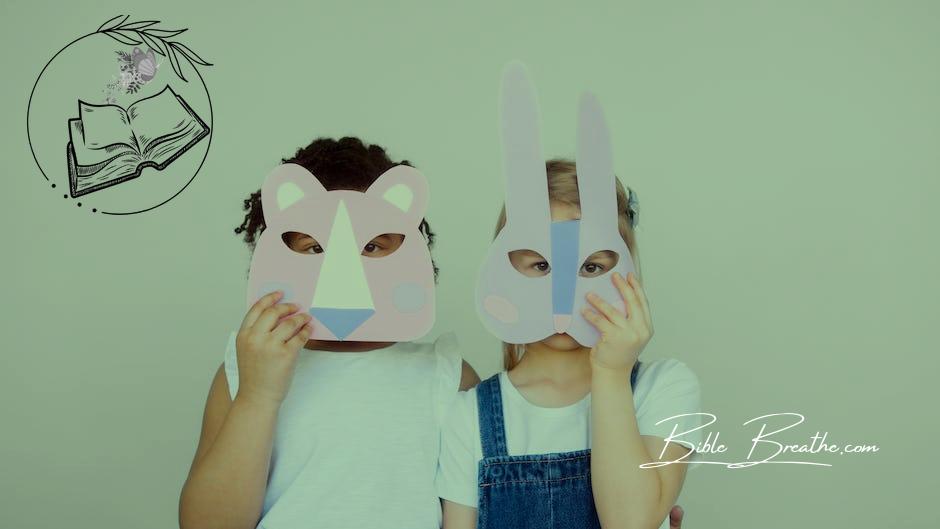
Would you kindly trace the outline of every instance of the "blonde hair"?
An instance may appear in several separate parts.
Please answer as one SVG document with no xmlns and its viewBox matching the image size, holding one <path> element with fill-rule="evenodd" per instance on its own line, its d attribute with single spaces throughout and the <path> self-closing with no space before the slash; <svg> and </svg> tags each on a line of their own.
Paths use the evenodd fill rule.
<svg viewBox="0 0 940 529">
<path fill-rule="evenodd" d="M 549 201 L 560 203 L 580 208 L 575 161 L 558 158 L 546 161 Z M 630 212 L 628 206 L 628 196 L 627 191 L 619 180 L 615 178 L 618 216 L 618 223 L 619 231 L 629 250 L 637 269 L 637 276 L 641 278 L 639 257 L 635 234 L 630 222 Z M 517 365 L 521 357 L 520 346 L 503 342 L 504 368 L 508 371 Z M 495 231 L 494 237 L 502 230 L 506 222 L 505 205 L 499 215 Z"/>
</svg>

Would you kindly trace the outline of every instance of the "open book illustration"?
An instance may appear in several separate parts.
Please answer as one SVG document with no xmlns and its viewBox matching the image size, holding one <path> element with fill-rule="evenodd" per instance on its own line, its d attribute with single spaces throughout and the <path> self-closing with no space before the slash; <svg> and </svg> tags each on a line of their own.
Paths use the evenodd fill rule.
<svg viewBox="0 0 940 529">
<path fill-rule="evenodd" d="M 125 109 L 113 104 L 95 105 L 79 100 L 79 118 L 68 119 L 69 139 L 67 147 L 67 158 L 71 196 L 76 197 L 109 187 L 139 177 L 144 167 L 151 166 L 158 170 L 163 169 L 209 134 L 209 128 L 187 103 L 167 85 L 158 93 L 134 102 Z"/>
</svg>

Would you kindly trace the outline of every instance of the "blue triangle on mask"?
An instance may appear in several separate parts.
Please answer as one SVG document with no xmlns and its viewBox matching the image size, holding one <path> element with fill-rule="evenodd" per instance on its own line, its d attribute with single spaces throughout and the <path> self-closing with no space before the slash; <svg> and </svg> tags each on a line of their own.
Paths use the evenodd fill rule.
<svg viewBox="0 0 940 529">
<path fill-rule="evenodd" d="M 343 340 L 357 328 L 375 313 L 375 309 L 349 309 L 327 308 L 311 308 L 308 312 L 331 331 L 339 340 Z"/>
</svg>

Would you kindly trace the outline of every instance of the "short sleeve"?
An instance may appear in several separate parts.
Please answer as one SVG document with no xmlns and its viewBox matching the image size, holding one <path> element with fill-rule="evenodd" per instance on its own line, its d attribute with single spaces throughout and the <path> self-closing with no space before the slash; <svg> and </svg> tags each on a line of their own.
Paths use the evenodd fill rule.
<svg viewBox="0 0 940 529">
<path fill-rule="evenodd" d="M 460 392 L 448 413 L 442 429 L 441 449 L 435 481 L 438 497 L 449 501 L 476 508 L 478 500 L 478 459 L 475 446 L 479 437 L 479 428 L 477 424 L 476 405 L 476 390 L 472 389 L 466 392 Z"/>
<path fill-rule="evenodd" d="M 234 400 L 237 393 L 239 383 L 239 379 L 236 348 L 236 331 L 230 333 L 224 355 L 224 369 L 231 399 Z"/>
<path fill-rule="evenodd" d="M 699 380 L 693 371 L 684 363 L 675 359 L 653 360 L 638 376 L 636 393 L 644 395 L 636 411 L 638 427 L 641 435 L 648 435 L 666 439 L 674 434 L 673 441 L 680 444 L 697 446 L 702 442 L 701 395 Z M 693 462 L 699 460 L 701 456 L 696 452 L 685 461 Z M 690 470 L 698 465 L 690 464 Z"/>
<path fill-rule="evenodd" d="M 442 423 L 459 390 L 462 372 L 463 360 L 455 333 L 449 331 L 437 338 L 434 343 L 436 362 L 435 372 L 436 376 L 435 399 L 436 403 L 435 412 L 438 424 Z"/>
</svg>

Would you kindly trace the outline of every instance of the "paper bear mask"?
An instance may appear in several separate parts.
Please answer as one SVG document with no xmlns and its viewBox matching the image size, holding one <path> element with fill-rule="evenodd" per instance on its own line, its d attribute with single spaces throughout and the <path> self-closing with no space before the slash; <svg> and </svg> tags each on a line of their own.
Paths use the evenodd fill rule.
<svg viewBox="0 0 940 529">
<path fill-rule="evenodd" d="M 593 95 L 587 93 L 581 96 L 578 119 L 577 158 L 578 191 L 581 208 L 580 220 L 553 222 L 551 218 L 546 169 L 539 138 L 536 98 L 523 66 L 515 62 L 504 70 L 501 92 L 501 125 L 506 191 L 506 223 L 492 243 L 480 272 L 476 290 L 477 311 L 488 330 L 506 343 L 521 344 L 539 341 L 557 333 L 567 333 L 583 346 L 593 347 L 600 335 L 581 314 L 581 309 L 589 305 L 584 296 L 592 291 L 618 309 L 624 310 L 623 300 L 610 279 L 614 270 L 625 276 L 634 269 L 632 257 L 619 231 L 615 181 L 609 135 L 600 105 Z M 526 277 L 511 264 L 509 252 L 523 249 L 537 251 L 548 264 L 548 274 L 538 277 Z M 598 251 L 611 251 L 617 255 L 617 264 L 594 278 L 580 273 L 587 258 Z"/>
<path fill-rule="evenodd" d="M 300 165 L 289 163 L 276 167 L 265 179 L 261 191 L 265 227 L 256 244 L 249 272 L 248 306 L 272 290 L 285 290 L 284 302 L 296 303 L 312 316 L 313 339 L 360 341 L 405 341 L 421 337 L 429 331 L 434 321 L 434 280 L 433 267 L 426 241 L 418 229 L 428 204 L 428 186 L 424 176 L 412 167 L 400 165 L 387 170 L 364 192 L 345 190 L 327 191 L 315 176 Z M 396 251 L 382 257 L 363 256 L 363 250 L 374 238 L 384 234 L 399 234 L 405 237 Z M 282 237 L 285 232 L 298 232 L 315 238 L 323 253 L 300 253 L 290 248 Z"/>
</svg>

